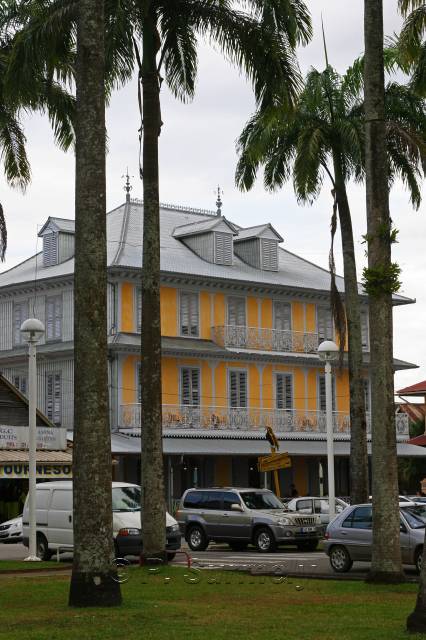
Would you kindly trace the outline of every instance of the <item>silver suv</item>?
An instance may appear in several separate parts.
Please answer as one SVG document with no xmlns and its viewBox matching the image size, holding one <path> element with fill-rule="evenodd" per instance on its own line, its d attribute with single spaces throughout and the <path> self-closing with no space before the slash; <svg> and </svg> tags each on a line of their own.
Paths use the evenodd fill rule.
<svg viewBox="0 0 426 640">
<path fill-rule="evenodd" d="M 254 544 L 260 552 L 273 552 L 278 545 L 296 545 L 298 549 L 315 550 L 320 537 L 320 518 L 315 515 L 303 515 L 287 512 L 281 501 L 270 491 L 265 489 L 239 488 L 214 488 L 210 489 L 190 489 L 185 492 L 175 515 L 184 536 L 193 551 L 202 551 L 206 549 L 210 541 L 227 542 L 234 551 L 244 550 L 249 544 Z"/>
</svg>

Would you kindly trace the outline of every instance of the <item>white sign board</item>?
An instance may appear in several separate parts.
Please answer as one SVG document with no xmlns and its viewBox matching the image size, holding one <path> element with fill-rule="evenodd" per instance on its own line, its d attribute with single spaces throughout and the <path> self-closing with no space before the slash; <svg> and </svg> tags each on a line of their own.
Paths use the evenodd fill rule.
<svg viewBox="0 0 426 640">
<path fill-rule="evenodd" d="M 24 450 L 29 448 L 29 428 L 21 426 L 0 425 L 0 449 L 15 450 Z M 44 450 L 66 450 L 67 443 L 66 438 L 66 429 L 57 427 L 53 427 L 37 426 L 36 448 Z"/>
</svg>

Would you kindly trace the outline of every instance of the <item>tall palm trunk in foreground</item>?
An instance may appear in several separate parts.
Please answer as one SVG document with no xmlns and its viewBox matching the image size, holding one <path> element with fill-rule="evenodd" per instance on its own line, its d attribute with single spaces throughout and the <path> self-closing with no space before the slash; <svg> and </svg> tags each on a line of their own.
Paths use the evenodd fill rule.
<svg viewBox="0 0 426 640">
<path fill-rule="evenodd" d="M 111 472 L 111 443 L 108 413 L 106 290 L 107 283 L 106 235 L 105 150 L 104 38 L 104 0 L 80 0 L 77 33 L 77 58 L 76 81 L 77 108 L 76 131 L 76 166 L 75 307 L 75 322 L 74 326 L 75 358 L 74 410 L 75 434 L 73 455 L 74 537 L 74 557 L 69 598 L 70 606 L 113 606 L 121 603 L 120 586 L 113 572 L 113 546 Z"/>
<path fill-rule="evenodd" d="M 391 249 L 392 233 L 389 206 L 389 195 L 387 162 L 383 46 L 383 0 L 365 0 L 364 26 L 365 30 L 365 66 L 364 73 L 365 91 L 366 183 L 368 257 L 368 268 L 364 273 L 365 286 L 369 295 L 369 309 L 371 356 L 372 407 L 372 484 L 373 506 L 373 544 L 371 569 L 368 580 L 379 582 L 399 581 L 402 576 L 400 541 L 400 519 L 399 514 L 396 439 L 394 410 L 392 294 L 398 284 L 397 267 L 391 263 Z"/>
<path fill-rule="evenodd" d="M 147 562 L 150 558 L 165 560 L 165 503 L 162 440 L 161 346 L 160 301 L 160 245 L 158 142 L 161 126 L 161 119 L 159 89 L 159 75 L 157 71 L 156 57 L 159 47 L 159 38 L 154 17 L 149 11 L 143 23 L 143 51 L 141 75 L 143 94 L 143 183 L 144 205 L 142 293 L 142 335 L 141 339 L 142 353 L 141 386 L 141 444 L 142 448 L 141 483 L 143 489 L 142 506 L 143 556 Z"/>
<path fill-rule="evenodd" d="M 350 397 L 350 412 L 351 432 L 350 455 L 350 488 L 351 504 L 367 502 L 368 497 L 368 459 L 363 371 L 363 359 L 360 306 L 354 243 L 351 215 L 341 163 L 340 153 L 335 150 L 333 156 L 335 196 L 337 202 L 341 233 L 345 290 L 345 303 L 348 337 L 348 358 Z"/>
</svg>

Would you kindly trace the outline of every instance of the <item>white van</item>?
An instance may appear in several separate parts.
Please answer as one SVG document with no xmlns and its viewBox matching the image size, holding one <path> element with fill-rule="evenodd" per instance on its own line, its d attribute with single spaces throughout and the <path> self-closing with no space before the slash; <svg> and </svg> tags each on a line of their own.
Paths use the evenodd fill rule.
<svg viewBox="0 0 426 640">
<path fill-rule="evenodd" d="M 55 481 L 36 484 L 36 511 L 37 555 L 43 560 L 49 560 L 54 551 L 72 551 L 73 545 L 73 527 L 72 520 L 73 508 L 72 481 Z M 137 485 L 121 482 L 112 482 L 113 532 L 116 557 L 122 557 L 128 555 L 139 555 L 142 547 L 140 502 L 141 488 Z M 181 536 L 178 523 L 170 514 L 166 512 L 166 546 L 170 560 L 174 557 L 176 550 L 180 549 L 181 543 Z M 23 544 L 28 547 L 29 541 L 29 509 L 27 496 L 23 513 Z"/>
</svg>

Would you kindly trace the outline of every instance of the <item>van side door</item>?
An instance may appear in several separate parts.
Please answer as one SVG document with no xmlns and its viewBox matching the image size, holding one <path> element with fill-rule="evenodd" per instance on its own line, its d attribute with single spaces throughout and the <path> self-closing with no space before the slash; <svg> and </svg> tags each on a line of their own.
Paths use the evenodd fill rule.
<svg viewBox="0 0 426 640">
<path fill-rule="evenodd" d="M 48 513 L 49 542 L 56 546 L 65 545 L 73 545 L 73 516 L 72 491 L 63 489 L 53 489 L 52 496 Z"/>
</svg>

